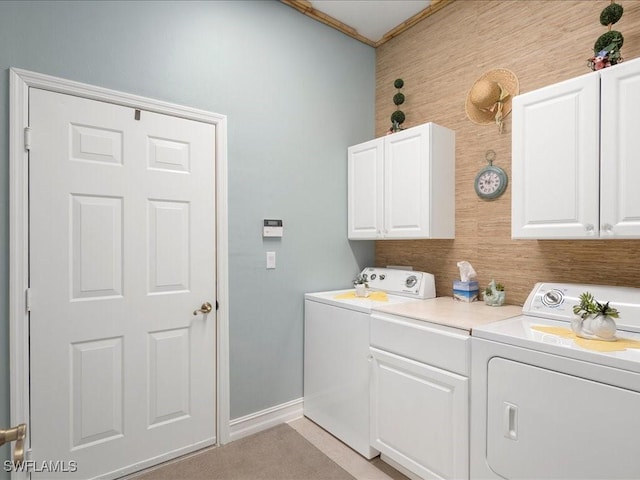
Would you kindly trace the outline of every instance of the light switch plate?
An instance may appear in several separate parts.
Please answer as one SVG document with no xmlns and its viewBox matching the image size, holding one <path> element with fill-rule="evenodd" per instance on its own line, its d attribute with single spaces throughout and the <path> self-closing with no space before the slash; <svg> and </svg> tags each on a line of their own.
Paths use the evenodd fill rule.
<svg viewBox="0 0 640 480">
<path fill-rule="evenodd" d="M 266 251 L 266 268 L 269 269 L 275 269 L 276 267 L 276 253 L 272 251 L 268 251 L 267 253 Z"/>
</svg>

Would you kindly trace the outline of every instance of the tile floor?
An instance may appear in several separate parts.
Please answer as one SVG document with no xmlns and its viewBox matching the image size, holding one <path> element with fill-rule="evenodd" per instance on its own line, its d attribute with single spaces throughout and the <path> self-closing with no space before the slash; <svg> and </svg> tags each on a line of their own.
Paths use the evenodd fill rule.
<svg viewBox="0 0 640 480">
<path fill-rule="evenodd" d="M 406 476 L 381 461 L 378 457 L 369 461 L 341 442 L 327 432 L 305 417 L 302 417 L 288 422 L 289 425 L 330 458 L 358 480 L 410 480 Z"/>
</svg>

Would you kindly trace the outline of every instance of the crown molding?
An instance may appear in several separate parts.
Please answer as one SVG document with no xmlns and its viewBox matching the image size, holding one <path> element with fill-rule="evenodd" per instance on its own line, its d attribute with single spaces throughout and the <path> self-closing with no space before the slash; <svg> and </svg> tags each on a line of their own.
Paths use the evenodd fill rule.
<svg viewBox="0 0 640 480">
<path fill-rule="evenodd" d="M 280 0 L 281 2 L 318 21 L 338 30 L 347 35 L 359 41 L 375 48 L 397 36 L 419 22 L 435 13 L 455 0 L 433 0 L 429 6 L 408 19 L 388 32 L 379 41 L 374 41 L 361 35 L 352 27 L 314 8 L 310 1 L 306 0 Z"/>
</svg>

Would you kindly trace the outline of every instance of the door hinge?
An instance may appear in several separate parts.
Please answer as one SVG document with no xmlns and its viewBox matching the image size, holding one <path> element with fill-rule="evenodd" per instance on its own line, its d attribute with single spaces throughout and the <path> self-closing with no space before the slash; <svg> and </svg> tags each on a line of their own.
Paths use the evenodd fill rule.
<svg viewBox="0 0 640 480">
<path fill-rule="evenodd" d="M 31 128 L 29 127 L 25 127 L 24 132 L 24 146 L 25 150 L 29 151 L 31 147 Z"/>
<path fill-rule="evenodd" d="M 27 288 L 25 292 L 25 307 L 27 312 L 30 312 L 31 304 L 31 292 L 30 288 Z"/>
</svg>

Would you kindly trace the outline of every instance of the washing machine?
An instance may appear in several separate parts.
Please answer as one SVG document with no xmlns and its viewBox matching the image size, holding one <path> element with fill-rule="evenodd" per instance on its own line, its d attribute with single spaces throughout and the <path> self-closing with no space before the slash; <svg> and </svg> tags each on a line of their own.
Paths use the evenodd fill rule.
<svg viewBox="0 0 640 480">
<path fill-rule="evenodd" d="M 370 293 L 368 297 L 355 297 L 355 289 L 330 291 L 305 294 L 304 329 L 304 415 L 368 459 L 375 457 L 379 452 L 370 446 L 369 429 L 370 323 L 370 313 L 374 306 L 412 302 L 435 297 L 435 279 L 431 273 L 396 269 L 367 267 L 361 273 L 368 281 Z"/>
<path fill-rule="evenodd" d="M 640 433 L 640 289 L 619 287 L 552 283 L 538 283 L 528 297 L 520 316 L 473 329 L 471 343 L 471 398 L 470 477 L 474 479 L 640 479 L 640 452 L 638 440 Z M 591 292 L 600 303 L 607 302 L 618 310 L 616 341 L 586 340 L 570 333 L 573 310 L 583 292 Z"/>
</svg>

